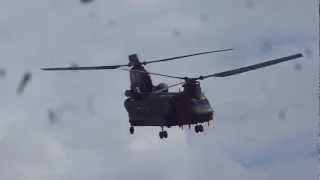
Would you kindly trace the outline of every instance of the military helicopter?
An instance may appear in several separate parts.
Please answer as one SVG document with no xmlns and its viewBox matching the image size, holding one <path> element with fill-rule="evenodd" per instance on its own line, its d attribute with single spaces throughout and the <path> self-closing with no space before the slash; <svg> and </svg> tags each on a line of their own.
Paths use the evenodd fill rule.
<svg viewBox="0 0 320 180">
<path fill-rule="evenodd" d="M 177 126 L 181 128 L 186 125 L 190 127 L 195 124 L 194 129 L 196 133 L 203 132 L 203 123 L 208 123 L 213 120 L 214 111 L 213 109 L 201 88 L 200 81 L 210 78 L 217 77 L 226 77 L 277 64 L 283 62 L 299 58 L 303 56 L 301 53 L 294 54 L 287 56 L 270 60 L 264 62 L 217 73 L 196 77 L 181 77 L 149 72 L 145 70 L 144 66 L 148 64 L 168 61 L 200 55 L 225 51 L 230 51 L 235 49 L 220 49 L 222 50 L 209 51 L 174 57 L 150 61 L 145 61 L 141 62 L 137 54 L 133 54 L 129 55 L 129 63 L 120 65 L 104 66 L 76 67 L 66 67 L 42 68 L 42 70 L 48 71 L 81 70 L 100 70 L 117 69 L 130 72 L 130 80 L 131 84 L 130 89 L 125 91 L 125 95 L 127 98 L 124 103 L 124 107 L 128 113 L 130 126 L 129 130 L 130 134 L 134 134 L 134 126 L 152 126 L 161 127 L 161 131 L 159 133 L 159 137 L 162 139 L 168 137 L 168 133 L 164 129 L 164 127 L 170 128 L 171 127 Z M 159 76 L 183 80 L 181 82 L 170 86 L 164 83 L 154 86 L 150 77 L 150 75 Z M 173 92 L 169 92 L 170 88 L 181 85 L 183 87 L 183 91 Z M 125 69 L 121 67 L 131 67 L 131 69 Z"/>
</svg>

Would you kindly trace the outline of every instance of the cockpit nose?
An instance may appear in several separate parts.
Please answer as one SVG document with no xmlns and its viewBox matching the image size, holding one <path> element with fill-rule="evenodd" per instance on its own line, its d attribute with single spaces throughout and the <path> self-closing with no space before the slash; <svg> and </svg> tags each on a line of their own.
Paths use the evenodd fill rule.
<svg viewBox="0 0 320 180">
<path fill-rule="evenodd" d="M 140 65 L 140 62 L 137 54 L 136 53 L 134 54 L 129 55 L 129 63 L 131 66 L 135 66 Z"/>
</svg>

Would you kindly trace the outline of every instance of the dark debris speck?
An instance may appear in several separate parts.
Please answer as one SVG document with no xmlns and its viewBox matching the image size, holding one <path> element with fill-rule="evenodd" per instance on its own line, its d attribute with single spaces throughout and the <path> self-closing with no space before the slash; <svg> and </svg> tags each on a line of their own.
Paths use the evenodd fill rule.
<svg viewBox="0 0 320 180">
<path fill-rule="evenodd" d="M 270 52 L 268 51 L 272 50 L 272 44 L 269 39 L 263 39 L 261 45 L 262 50 L 265 52 Z"/>
<path fill-rule="evenodd" d="M 92 0 L 81 0 L 80 2 L 84 4 L 91 3 L 94 1 Z"/>
<path fill-rule="evenodd" d="M 300 62 L 295 62 L 294 64 L 294 68 L 296 71 L 300 71 L 302 68 L 302 63 Z"/>
<path fill-rule="evenodd" d="M 181 35 L 181 33 L 179 29 L 175 29 L 172 34 L 174 37 L 180 37 Z"/>
<path fill-rule="evenodd" d="M 209 23 L 210 21 L 210 19 L 208 15 L 206 14 L 202 14 L 200 17 L 201 21 L 204 23 Z"/>
<path fill-rule="evenodd" d="M 28 71 L 23 74 L 25 75 L 23 75 L 18 87 L 17 92 L 18 95 L 21 95 L 24 91 L 26 86 L 29 82 L 30 81 L 32 76 L 31 72 Z"/>
<path fill-rule="evenodd" d="M 246 0 L 246 7 L 249 9 L 253 9 L 255 6 L 255 2 L 252 0 Z"/>
<path fill-rule="evenodd" d="M 284 110 L 280 110 L 278 113 L 278 115 L 279 119 L 284 120 L 286 119 L 286 111 Z"/>
<path fill-rule="evenodd" d="M 48 110 L 48 116 L 50 125 L 51 124 L 55 124 L 57 120 L 57 117 L 55 111 L 51 110 Z"/>
<path fill-rule="evenodd" d="M 308 58 L 310 58 L 312 55 L 313 54 L 311 49 L 308 48 L 307 47 L 304 51 L 305 56 Z"/>
<path fill-rule="evenodd" d="M 4 69 L 0 69 L 0 77 L 5 77 L 6 75 L 6 70 Z"/>
</svg>

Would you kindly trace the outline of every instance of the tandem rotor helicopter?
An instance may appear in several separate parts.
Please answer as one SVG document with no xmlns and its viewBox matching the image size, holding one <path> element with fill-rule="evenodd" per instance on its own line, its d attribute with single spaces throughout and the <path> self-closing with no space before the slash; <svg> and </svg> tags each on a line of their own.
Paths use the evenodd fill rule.
<svg viewBox="0 0 320 180">
<path fill-rule="evenodd" d="M 222 50 L 209 51 L 186 55 L 150 61 L 140 61 L 137 54 L 133 54 L 129 55 L 129 63 L 120 65 L 104 66 L 78 67 L 66 67 L 44 68 L 41 69 L 46 71 L 81 70 L 103 70 L 118 69 L 130 72 L 130 89 L 125 91 L 125 95 L 127 98 L 124 103 L 124 107 L 128 113 L 130 126 L 129 130 L 131 134 L 134 134 L 134 126 L 152 126 L 161 127 L 161 131 L 159 133 L 159 137 L 162 139 L 168 137 L 168 133 L 164 129 L 164 127 L 171 128 L 169 127 L 178 126 L 182 129 L 185 124 L 189 126 L 194 125 L 194 129 L 196 133 L 203 132 L 203 123 L 208 123 L 213 120 L 214 111 L 200 86 L 200 80 L 216 77 L 225 77 L 234 75 L 292 60 L 302 57 L 303 55 L 299 53 L 259 63 L 230 70 L 212 74 L 196 77 L 181 77 L 162 74 L 149 72 L 143 66 L 153 63 L 169 61 L 175 60 L 188 57 L 226 51 L 230 51 L 234 49 L 220 49 Z M 155 86 L 153 84 L 150 75 L 160 76 L 182 80 L 182 82 L 169 86 L 165 83 L 161 83 Z M 182 85 L 184 91 L 174 92 L 169 92 L 169 88 Z M 121 67 L 130 67 L 130 69 L 124 69 Z"/>
</svg>

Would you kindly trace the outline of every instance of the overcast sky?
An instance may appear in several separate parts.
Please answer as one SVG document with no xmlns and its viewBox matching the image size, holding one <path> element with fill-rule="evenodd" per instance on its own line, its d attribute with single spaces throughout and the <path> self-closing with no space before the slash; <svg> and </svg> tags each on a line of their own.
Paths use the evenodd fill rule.
<svg viewBox="0 0 320 180">
<path fill-rule="evenodd" d="M 0 68 L 6 69 L 6 74 L 0 77 L 0 180 L 44 180 L 167 179 L 174 180 L 208 179 L 239 180 L 258 179 L 262 180 L 303 179 L 315 179 L 317 175 L 317 153 L 316 149 L 318 116 L 318 13 L 316 0 L 134 0 L 96 0 L 92 3 L 82 4 L 76 0 L 0 0 Z M 40 68 L 54 66 L 67 66 L 73 63 L 80 65 L 109 65 L 128 62 L 128 54 L 136 52 L 145 61 L 222 48 L 236 48 L 234 52 L 225 52 L 191 58 L 169 63 L 153 64 L 146 68 L 152 72 L 164 73 L 173 75 L 194 76 L 222 71 L 300 52 L 304 54 L 303 58 L 260 70 L 226 78 L 209 79 L 202 82 L 203 89 L 215 111 L 215 126 L 205 126 L 203 134 L 195 134 L 193 130 L 173 128 L 168 129 L 169 138 L 164 141 L 158 138 L 159 128 L 136 128 L 136 132 L 132 137 L 128 131 L 129 126 L 127 113 L 123 106 L 124 92 L 129 86 L 129 76 L 127 72 L 114 71 L 76 72 L 42 72 Z M 32 72 L 32 78 L 22 95 L 18 96 L 16 90 L 21 77 L 27 71 Z M 164 81 L 169 84 L 177 82 L 176 80 L 153 77 L 155 84 Z M 49 110 L 56 116 L 49 117 Z"/>
</svg>

